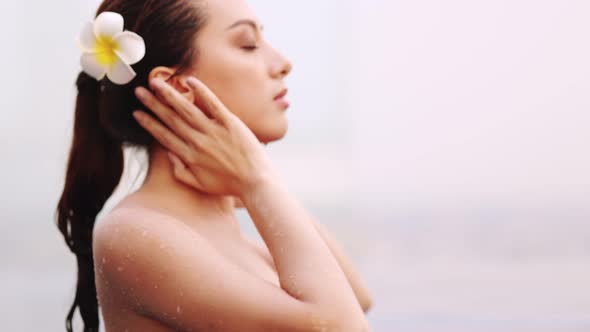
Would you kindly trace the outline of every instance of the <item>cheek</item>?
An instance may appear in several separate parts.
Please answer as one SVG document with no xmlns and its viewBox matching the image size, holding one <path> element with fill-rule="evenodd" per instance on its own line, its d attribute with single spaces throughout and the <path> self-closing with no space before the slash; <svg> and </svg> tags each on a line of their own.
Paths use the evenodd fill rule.
<svg viewBox="0 0 590 332">
<path fill-rule="evenodd" d="M 236 114 L 240 119 L 257 137 L 262 142 L 269 142 L 280 139 L 285 135 L 288 128 L 288 120 L 283 111 L 278 108 L 273 108 L 271 102 L 260 103 L 260 107 L 253 103 L 249 104 L 239 110 L 243 113 L 241 114 Z"/>
<path fill-rule="evenodd" d="M 232 112 L 239 113 L 244 104 L 249 104 L 256 103 L 262 98 L 264 93 L 263 86 L 265 77 L 261 75 L 260 64 L 254 59 L 233 50 L 223 48 L 222 50 L 205 55 L 200 59 L 198 72 L 201 74 L 202 79 Z"/>
<path fill-rule="evenodd" d="M 202 79 L 227 107 L 233 113 L 237 116 L 254 132 L 266 136 L 276 137 L 286 126 L 284 116 L 278 106 L 274 104 L 272 92 L 269 88 L 269 78 L 259 60 L 253 55 L 245 55 L 228 51 L 213 57 L 202 58 L 200 64 Z"/>
</svg>

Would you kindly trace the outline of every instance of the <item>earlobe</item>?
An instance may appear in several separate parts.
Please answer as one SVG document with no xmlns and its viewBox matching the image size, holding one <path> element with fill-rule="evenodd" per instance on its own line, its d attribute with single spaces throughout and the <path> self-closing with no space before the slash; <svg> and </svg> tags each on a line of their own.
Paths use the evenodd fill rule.
<svg viewBox="0 0 590 332">
<path fill-rule="evenodd" d="M 174 76 L 176 69 L 168 67 L 163 66 L 159 66 L 151 70 L 149 76 L 149 80 L 156 78 L 160 79 L 166 82 L 172 86 L 187 99 L 192 102 L 194 102 L 194 96 L 193 89 L 187 84 L 185 75 Z"/>
</svg>

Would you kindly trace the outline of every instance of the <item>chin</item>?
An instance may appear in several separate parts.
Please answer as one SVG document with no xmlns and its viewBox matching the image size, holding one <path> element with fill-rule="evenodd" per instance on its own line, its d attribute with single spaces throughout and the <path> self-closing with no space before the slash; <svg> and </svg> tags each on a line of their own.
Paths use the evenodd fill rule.
<svg viewBox="0 0 590 332">
<path fill-rule="evenodd" d="M 265 144 L 282 139 L 287 133 L 288 127 L 285 122 L 285 126 L 275 126 L 272 128 L 264 128 L 264 130 L 260 130 L 259 132 L 255 133 L 255 135 L 261 143 Z"/>
</svg>

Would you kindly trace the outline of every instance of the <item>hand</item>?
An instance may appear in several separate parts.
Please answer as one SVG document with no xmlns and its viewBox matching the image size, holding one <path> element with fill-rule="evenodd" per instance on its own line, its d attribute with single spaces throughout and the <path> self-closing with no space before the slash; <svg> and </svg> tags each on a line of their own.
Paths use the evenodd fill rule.
<svg viewBox="0 0 590 332">
<path fill-rule="evenodd" d="M 180 179 L 201 191 L 219 195 L 229 195 L 241 197 L 268 174 L 272 173 L 272 166 L 261 144 L 252 132 L 239 118 L 229 111 L 211 90 L 193 76 L 186 81 L 194 91 L 195 102 L 199 101 L 199 105 L 204 105 L 202 110 L 188 100 L 167 83 L 159 79 L 150 80 L 150 85 L 157 97 L 144 88 L 140 87 L 136 89 L 136 94 L 145 106 L 153 111 L 170 129 L 167 128 L 144 112 L 136 111 L 134 115 L 142 127 L 152 134 L 156 140 L 171 152 L 171 160 L 185 164 L 184 169 L 192 175 L 191 181 L 186 173 Z M 204 111 L 213 118 L 208 118 Z"/>
<path fill-rule="evenodd" d="M 168 155 L 173 167 L 173 173 L 176 179 L 190 186 L 197 188 L 199 187 L 199 183 L 190 170 L 177 156 L 170 152 Z M 245 208 L 245 205 L 239 197 L 233 196 L 234 208 Z"/>
</svg>

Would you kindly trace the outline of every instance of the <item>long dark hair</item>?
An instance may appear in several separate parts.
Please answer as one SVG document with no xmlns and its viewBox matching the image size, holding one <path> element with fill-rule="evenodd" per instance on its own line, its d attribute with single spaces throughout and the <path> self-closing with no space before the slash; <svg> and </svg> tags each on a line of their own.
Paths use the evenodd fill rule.
<svg viewBox="0 0 590 332">
<path fill-rule="evenodd" d="M 76 255 L 78 272 L 75 298 L 65 321 L 67 331 L 72 332 L 72 319 L 77 306 L 84 323 L 84 331 L 99 331 L 99 309 L 95 281 L 92 236 L 96 217 L 119 183 L 124 167 L 123 149 L 127 146 L 146 148 L 154 143 L 153 137 L 135 122 L 132 111 L 140 109 L 150 113 L 134 96 L 133 89 L 139 85 L 146 86 L 150 70 L 157 66 L 177 67 L 177 75 L 194 64 L 198 50 L 194 45 L 199 31 L 205 24 L 207 19 L 205 10 L 197 0 L 105 0 L 98 8 L 96 16 L 105 11 L 117 12 L 123 16 L 126 30 L 132 31 L 143 37 L 146 45 L 146 56 L 133 67 L 137 75 L 129 84 L 121 86 L 113 84 L 106 78 L 99 82 L 81 71 L 76 81 L 78 93 L 76 102 L 72 143 L 65 176 L 64 188 L 58 203 L 56 213 L 57 225 L 68 247 Z"/>
</svg>

